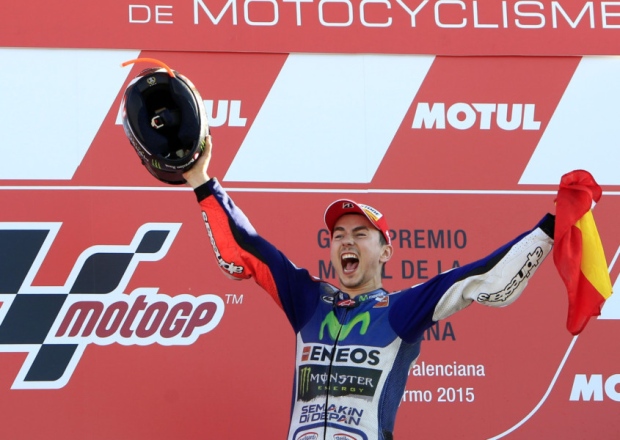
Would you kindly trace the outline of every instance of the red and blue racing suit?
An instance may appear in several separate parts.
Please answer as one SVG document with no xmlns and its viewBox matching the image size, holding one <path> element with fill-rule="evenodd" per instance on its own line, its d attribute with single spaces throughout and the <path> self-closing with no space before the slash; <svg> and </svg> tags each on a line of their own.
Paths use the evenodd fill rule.
<svg viewBox="0 0 620 440">
<path fill-rule="evenodd" d="M 285 313 L 296 334 L 296 362 L 290 426 L 287 439 L 293 440 L 391 440 L 396 413 L 404 391 L 410 367 L 418 357 L 423 332 L 437 322 L 466 307 L 473 302 L 494 306 L 507 306 L 520 295 L 530 278 L 552 249 L 554 217 L 548 214 L 533 228 L 478 261 L 442 273 L 424 283 L 393 293 L 381 289 L 352 298 L 328 283 L 311 276 L 307 270 L 297 267 L 282 253 L 258 234 L 243 213 L 228 196 L 215 178 L 195 190 L 214 252 L 220 268 L 228 275 L 236 279 L 252 278 L 269 293 Z"/>
</svg>

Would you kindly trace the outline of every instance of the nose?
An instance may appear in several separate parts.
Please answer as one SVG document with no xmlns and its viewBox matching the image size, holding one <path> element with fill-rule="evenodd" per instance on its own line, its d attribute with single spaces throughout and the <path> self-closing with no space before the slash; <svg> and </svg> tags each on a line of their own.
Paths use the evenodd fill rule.
<svg viewBox="0 0 620 440">
<path fill-rule="evenodd" d="M 348 233 L 344 235 L 342 239 L 342 244 L 345 245 L 349 245 L 353 244 L 354 240 L 353 239 L 353 235 Z"/>
</svg>

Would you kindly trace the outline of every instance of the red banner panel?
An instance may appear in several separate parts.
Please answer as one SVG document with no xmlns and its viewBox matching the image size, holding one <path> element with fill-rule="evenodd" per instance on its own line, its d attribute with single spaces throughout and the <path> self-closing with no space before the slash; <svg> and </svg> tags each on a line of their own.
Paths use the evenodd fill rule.
<svg viewBox="0 0 620 440">
<path fill-rule="evenodd" d="M 72 47 L 80 49 L 2 48 L 5 114 L 0 122 L 5 160 L 0 175 L 0 405 L 3 437 L 14 439 L 194 439 L 285 438 L 289 423 L 295 336 L 275 302 L 251 281 L 233 282 L 221 274 L 194 193 L 186 186 L 167 186 L 153 179 L 139 161 L 124 134 L 118 109 L 125 86 L 147 63 L 122 68 L 119 63 L 139 56 L 160 59 L 192 80 L 200 91 L 211 123 L 214 148 L 211 170 L 261 235 L 278 247 L 292 262 L 331 283 L 338 284 L 329 261 L 330 235 L 322 219 L 325 208 L 334 200 L 345 197 L 374 206 L 387 216 L 395 253 L 383 272 L 384 288 L 393 291 L 428 281 L 439 273 L 480 258 L 535 225 L 546 212 L 553 212 L 560 176 L 573 169 L 588 169 L 602 186 L 604 194 L 594 210 L 613 285 L 618 279 L 619 228 L 618 62 L 615 57 L 446 56 L 483 39 L 479 53 L 570 54 L 587 44 L 569 45 L 580 35 L 597 35 L 592 52 L 611 52 L 616 3 L 506 2 L 363 2 L 282 2 L 208 3 L 195 1 L 171 5 L 44 3 L 10 5 L 22 17 L 23 34 L 18 39 L 15 20 L 2 15 L 2 45 Z M 617 415 L 620 390 L 619 298 L 612 294 L 599 316 L 576 338 L 566 330 L 568 297 L 551 260 L 544 262 L 521 297 L 509 307 L 496 309 L 475 304 L 426 330 L 418 362 L 410 368 L 396 423 L 394 438 L 615 438 L 620 426 Z M 309 53 L 333 45 L 331 52 L 372 52 L 398 33 L 388 51 L 418 55 Z M 155 50 L 126 50 L 121 47 L 159 47 Z M 353 30 L 323 23 L 348 23 Z M 249 53 L 293 50 L 298 53 Z"/>
</svg>

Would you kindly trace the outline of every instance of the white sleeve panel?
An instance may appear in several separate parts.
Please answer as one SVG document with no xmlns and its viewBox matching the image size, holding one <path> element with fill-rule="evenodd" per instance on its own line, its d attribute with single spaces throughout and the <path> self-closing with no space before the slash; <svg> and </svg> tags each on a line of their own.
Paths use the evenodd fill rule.
<svg viewBox="0 0 620 440">
<path fill-rule="evenodd" d="M 514 245 L 494 266 L 490 271 L 469 277 L 459 281 L 449 288 L 437 304 L 433 316 L 433 321 L 444 319 L 469 305 L 474 301 L 486 305 L 496 307 L 503 307 L 509 305 L 517 299 L 525 288 L 530 278 L 550 252 L 554 241 L 538 227 Z"/>
</svg>

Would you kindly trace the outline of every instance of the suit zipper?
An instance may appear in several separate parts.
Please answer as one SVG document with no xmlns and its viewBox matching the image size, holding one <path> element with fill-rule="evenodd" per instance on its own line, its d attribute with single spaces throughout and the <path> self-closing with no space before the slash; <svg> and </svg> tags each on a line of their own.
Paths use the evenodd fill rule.
<svg viewBox="0 0 620 440">
<path fill-rule="evenodd" d="M 325 416 L 324 431 L 323 440 L 327 440 L 328 418 L 329 414 L 328 410 L 329 406 L 329 393 L 331 389 L 331 374 L 334 358 L 336 354 L 336 350 L 338 346 L 338 343 L 342 329 L 348 315 L 349 309 L 345 307 L 344 315 L 342 319 L 343 323 L 338 320 L 340 326 L 332 348 L 332 355 L 329 363 L 329 367 L 327 373 L 326 387 L 325 408 L 324 412 Z"/>
</svg>

